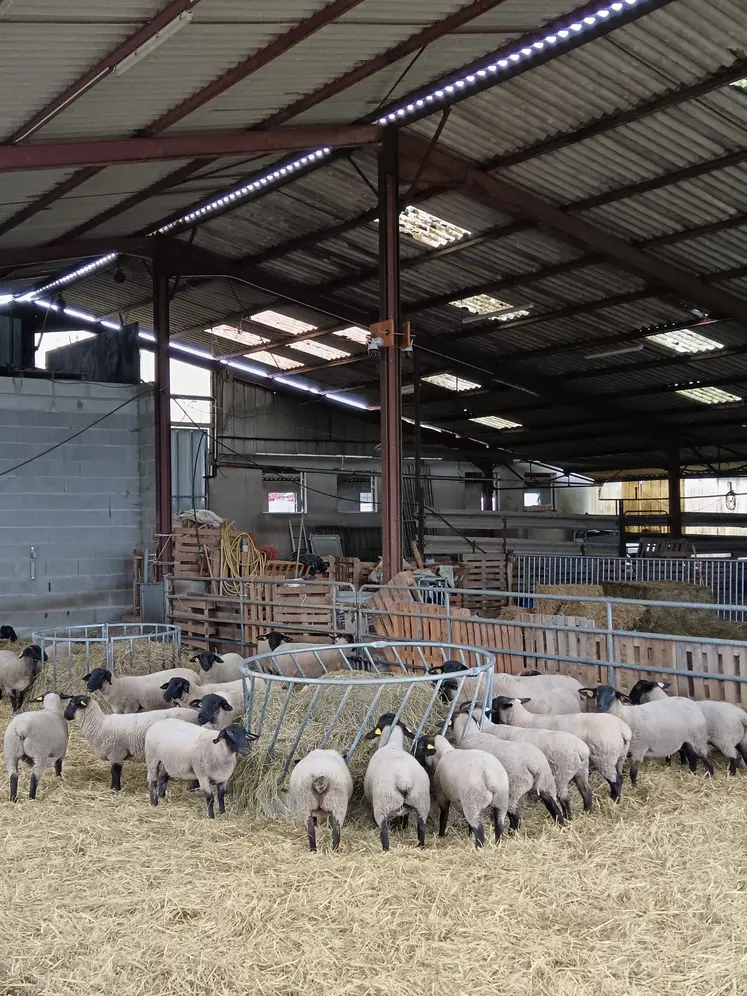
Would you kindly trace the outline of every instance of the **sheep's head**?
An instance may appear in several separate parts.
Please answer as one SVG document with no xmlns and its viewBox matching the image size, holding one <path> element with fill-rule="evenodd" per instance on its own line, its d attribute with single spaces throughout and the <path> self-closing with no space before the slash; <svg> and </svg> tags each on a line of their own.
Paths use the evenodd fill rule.
<svg viewBox="0 0 747 996">
<path fill-rule="evenodd" d="M 250 741 L 255 741 L 259 739 L 258 735 L 248 733 L 240 724 L 232 724 L 223 729 L 213 741 L 214 745 L 224 741 L 229 751 L 238 755 L 247 755 L 249 751 L 249 747 Z"/>
<path fill-rule="evenodd" d="M 213 666 L 214 663 L 223 663 L 223 659 L 218 655 L 210 651 L 203 651 L 196 654 L 190 658 L 190 662 L 194 662 L 199 661 L 201 670 L 205 672 L 209 672 Z"/>
<path fill-rule="evenodd" d="M 87 708 L 91 701 L 90 696 L 84 695 L 77 695 L 71 697 L 65 709 L 64 718 L 69 721 L 73 720 L 78 710 Z"/>
<path fill-rule="evenodd" d="M 492 701 L 490 710 L 486 710 L 485 714 L 494 724 L 508 723 L 513 710 L 516 705 L 524 705 L 532 700 L 529 698 L 514 698 L 506 696 L 495 696 Z"/>
<path fill-rule="evenodd" d="M 280 647 L 282 643 L 288 643 L 292 642 L 292 638 L 277 631 L 271 631 L 264 637 L 267 641 L 270 650 L 273 651 Z"/>
<path fill-rule="evenodd" d="M 608 685 L 600 685 L 595 688 L 583 688 L 579 689 L 579 695 L 593 701 L 596 712 L 609 712 L 616 700 L 629 705 L 631 700 L 627 696 Z"/>
<path fill-rule="evenodd" d="M 426 735 L 422 735 L 415 740 L 413 744 L 414 749 L 413 752 L 415 759 L 420 763 L 422 767 L 428 770 L 427 760 L 434 756 L 436 752 L 434 738 Z"/>
<path fill-rule="evenodd" d="M 23 658 L 29 659 L 37 663 L 44 661 L 48 661 L 48 655 L 40 649 L 39 645 L 33 644 L 25 648 L 22 652 L 20 656 L 23 660 Z"/>
<path fill-rule="evenodd" d="M 5 640 L 12 642 L 17 642 L 17 636 L 15 631 L 13 627 L 8 625 L 0 626 L 0 639 Z"/>
<path fill-rule="evenodd" d="M 646 702 L 651 693 L 657 689 L 664 690 L 670 687 L 671 683 L 667 681 L 654 681 L 642 679 L 637 681 L 631 689 L 629 695 L 631 703 L 637 705 Z"/>
<path fill-rule="evenodd" d="M 167 702 L 179 702 L 190 693 L 191 684 L 189 680 L 181 676 L 176 676 L 169 679 L 169 681 L 159 687 L 164 691 L 163 699 Z"/>
<path fill-rule="evenodd" d="M 104 691 L 106 684 L 112 685 L 112 673 L 108 668 L 98 667 L 83 676 L 88 692 Z"/>
<path fill-rule="evenodd" d="M 364 735 L 364 739 L 369 740 L 374 740 L 380 738 L 387 727 L 391 728 L 394 724 L 395 717 L 394 713 L 388 712 L 380 716 L 378 720 L 375 728 Z M 415 734 L 402 722 L 400 721 L 395 724 L 401 728 L 405 736 L 414 741 Z"/>
<path fill-rule="evenodd" d="M 534 669 L 526 669 L 521 671 L 519 676 L 526 677 L 537 676 L 541 676 L 542 672 L 538 670 Z"/>
<path fill-rule="evenodd" d="M 221 711 L 230 712 L 234 711 L 233 707 L 222 695 L 211 693 L 204 696 L 200 699 L 194 699 L 190 701 L 189 706 L 198 710 L 197 723 L 202 726 L 210 724 L 215 724 L 219 718 Z"/>
</svg>

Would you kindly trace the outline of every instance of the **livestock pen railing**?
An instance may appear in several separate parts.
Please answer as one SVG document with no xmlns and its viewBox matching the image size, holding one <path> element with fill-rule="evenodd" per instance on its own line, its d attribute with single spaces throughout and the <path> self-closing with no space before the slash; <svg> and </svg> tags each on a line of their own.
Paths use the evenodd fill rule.
<svg viewBox="0 0 747 996">
<path fill-rule="evenodd" d="M 528 668 L 573 675 L 583 684 L 609 683 L 626 692 L 640 678 L 658 679 L 669 676 L 680 694 L 723 700 L 747 706 L 747 642 L 740 640 L 639 632 L 615 622 L 624 607 L 698 610 L 717 620 L 717 611 L 733 611 L 735 606 L 655 600 L 637 600 L 599 596 L 562 596 L 564 603 L 574 603 L 578 615 L 548 615 L 511 608 L 507 618 L 491 619 L 476 616 L 460 604 L 464 593 L 454 589 L 444 592 L 440 605 L 422 603 L 417 587 L 388 585 L 367 587 L 361 591 L 359 638 L 419 641 L 444 641 L 489 648 L 496 656 L 496 670 L 515 673 Z M 469 590 L 468 595 L 523 599 L 531 597 L 538 603 L 558 600 L 558 595 Z"/>
<path fill-rule="evenodd" d="M 49 666 L 53 687 L 57 687 L 59 672 L 64 671 L 69 679 L 73 678 L 75 668 L 81 665 L 85 671 L 93 666 L 105 666 L 115 673 L 120 659 L 124 653 L 134 654 L 145 647 L 159 646 L 168 648 L 168 655 L 174 661 L 178 660 L 181 648 L 181 632 L 178 626 L 170 624 L 144 623 L 109 623 L 50 628 L 34 631 L 31 640 L 40 646 Z"/>
<path fill-rule="evenodd" d="M 747 619 L 747 560 L 738 560 L 715 558 L 633 558 L 528 554 L 516 554 L 513 559 L 513 575 L 517 592 L 529 593 L 515 598 L 524 598 L 527 607 L 532 607 L 535 589 L 540 585 L 600 585 L 606 582 L 637 582 L 672 581 L 706 586 L 713 592 L 722 617 L 741 621 Z"/>
</svg>

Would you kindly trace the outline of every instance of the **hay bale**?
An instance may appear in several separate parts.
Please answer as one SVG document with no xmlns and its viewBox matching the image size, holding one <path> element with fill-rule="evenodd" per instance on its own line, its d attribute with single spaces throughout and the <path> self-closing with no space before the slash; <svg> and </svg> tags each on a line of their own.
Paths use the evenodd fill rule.
<svg viewBox="0 0 747 996">
<path fill-rule="evenodd" d="M 639 632 L 666 635 L 747 641 L 747 623 L 720 618 L 715 610 L 707 610 L 679 609 L 671 607 L 648 607 L 642 615 L 637 626 Z"/>
<path fill-rule="evenodd" d="M 316 688 L 311 685 L 298 687 L 290 696 L 273 751 L 268 755 L 269 744 L 288 697 L 280 682 L 272 682 L 261 730 L 261 739 L 248 758 L 239 762 L 232 783 L 232 794 L 240 811 L 257 815 L 275 815 L 286 810 L 285 781 L 292 762 L 285 771 L 290 753 L 298 760 L 323 742 L 343 697 L 350 687 L 343 709 L 325 746 L 346 753 L 378 692 L 369 727 L 373 726 L 379 714 L 396 711 L 408 689 L 412 689 L 400 717 L 411 729 L 416 730 L 423 716 L 428 712 L 425 729 L 433 733 L 443 722 L 449 707 L 437 700 L 431 705 L 434 689 L 433 684 L 424 682 L 411 685 L 406 682 L 380 685 L 363 683 L 372 676 L 350 672 L 329 677 L 346 683 L 315 686 L 320 689 L 314 700 Z M 375 746 L 363 740 L 352 755 L 349 766 L 356 788 L 353 805 L 362 800 L 362 783 L 367 763 Z M 264 700 L 264 694 L 256 694 L 250 719 L 250 730 L 257 731 Z M 303 720 L 310 709 L 309 719 L 298 745 L 293 749 L 296 736 Z"/>
<path fill-rule="evenodd" d="M 567 603 L 568 596 L 601 596 L 603 592 L 602 587 L 598 585 L 567 584 L 569 585 L 537 585 L 535 589 L 537 594 L 552 594 L 560 596 L 566 596 L 566 598 L 535 600 L 533 611 L 538 614 L 557 615 L 561 610 L 561 606 Z M 575 603 L 576 611 L 563 614 L 584 615 L 580 610 L 585 607 L 583 603 Z"/>
<path fill-rule="evenodd" d="M 602 587 L 605 597 L 655 601 L 672 601 L 706 603 L 715 603 L 716 599 L 714 593 L 708 586 L 677 581 L 608 581 L 603 583 Z"/>
<path fill-rule="evenodd" d="M 559 598 L 555 600 L 539 600 L 535 602 L 533 612 L 538 615 L 561 615 L 592 620 L 596 628 L 607 628 L 607 611 L 605 602 L 577 602 Z M 538 593 L 555 594 L 569 596 L 600 596 L 606 594 L 605 585 L 541 585 L 536 588 Z M 637 623 L 644 610 L 644 607 L 621 605 L 615 605 L 612 611 L 613 628 L 620 630 L 634 630 L 638 628 Z"/>
</svg>

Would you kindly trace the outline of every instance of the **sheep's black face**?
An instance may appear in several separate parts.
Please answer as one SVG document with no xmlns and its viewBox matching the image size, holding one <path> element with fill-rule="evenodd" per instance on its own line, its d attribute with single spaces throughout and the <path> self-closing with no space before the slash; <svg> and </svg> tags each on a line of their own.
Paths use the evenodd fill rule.
<svg viewBox="0 0 747 996">
<path fill-rule="evenodd" d="M 503 723 L 510 713 L 514 705 L 514 699 L 507 696 L 497 696 L 492 699 L 491 709 L 486 711 L 486 715 L 490 718 L 493 723 L 498 724 Z"/>
<path fill-rule="evenodd" d="M 594 689 L 582 689 L 580 694 L 591 692 L 592 694 L 586 697 L 594 698 L 595 710 L 598 712 L 608 712 L 616 700 L 619 696 L 617 692 L 612 686 L 606 685 L 601 685 Z"/>
<path fill-rule="evenodd" d="M 467 666 L 459 661 L 450 660 L 441 665 L 435 666 L 428 669 L 428 674 L 437 675 L 452 673 L 469 670 Z"/>
<path fill-rule="evenodd" d="M 41 660 L 48 661 L 48 655 L 42 652 L 41 648 L 37 644 L 33 644 L 25 648 L 20 657 L 29 658 L 38 664 Z"/>
<path fill-rule="evenodd" d="M 414 757 L 420 763 L 422 767 L 427 768 L 427 759 L 435 755 L 436 751 L 434 743 L 432 738 L 425 736 L 421 736 L 414 741 Z"/>
<path fill-rule="evenodd" d="M 199 700 L 198 725 L 202 726 L 213 723 L 214 724 L 218 719 L 221 711 L 232 712 L 234 711 L 230 703 L 223 697 L 218 694 L 211 693 L 204 696 Z"/>
<path fill-rule="evenodd" d="M 634 684 L 629 694 L 631 703 L 636 705 L 641 704 L 644 696 L 650 693 L 657 688 L 665 689 L 670 687 L 670 682 L 662 681 L 654 681 L 642 679 Z"/>
<path fill-rule="evenodd" d="M 107 683 L 111 685 L 112 679 L 112 673 L 106 668 L 98 667 L 93 669 L 90 673 L 83 676 L 86 682 L 86 686 L 89 692 L 102 691 L 105 687 Z"/>
<path fill-rule="evenodd" d="M 7 640 L 11 642 L 17 642 L 17 636 L 15 631 L 12 626 L 4 625 L 0 627 L 0 639 Z"/>
<path fill-rule="evenodd" d="M 365 735 L 363 739 L 370 740 L 376 739 L 381 736 L 386 727 L 391 727 L 394 723 L 395 713 L 389 712 L 380 716 L 377 722 L 375 729 Z M 404 735 L 411 739 L 414 739 L 414 733 L 400 720 L 397 724 L 403 731 Z"/>
<path fill-rule="evenodd" d="M 71 697 L 64 711 L 64 718 L 70 722 L 74 719 L 78 709 L 85 709 L 89 704 L 90 700 L 89 696 L 81 695 Z"/>
<path fill-rule="evenodd" d="M 525 677 L 537 676 L 541 676 L 542 672 L 538 670 L 529 669 L 523 670 L 519 675 Z"/>
<path fill-rule="evenodd" d="M 291 638 L 276 631 L 271 631 L 267 636 L 267 640 L 270 650 L 273 651 L 280 647 L 282 643 L 287 643 L 292 642 Z"/>
<path fill-rule="evenodd" d="M 258 735 L 250 734 L 239 724 L 231 724 L 223 730 L 213 742 L 214 744 L 224 740 L 230 751 L 239 755 L 248 755 L 250 742 L 259 739 Z"/>
<path fill-rule="evenodd" d="M 183 677 L 173 677 L 166 683 L 160 686 L 164 693 L 164 700 L 168 702 L 174 702 L 179 701 L 187 695 L 188 695 L 191 687 L 189 680 Z"/>
<path fill-rule="evenodd" d="M 214 663 L 222 663 L 223 661 L 221 657 L 210 651 L 204 651 L 189 659 L 193 662 L 199 660 L 201 670 L 207 673 L 212 669 Z"/>
</svg>

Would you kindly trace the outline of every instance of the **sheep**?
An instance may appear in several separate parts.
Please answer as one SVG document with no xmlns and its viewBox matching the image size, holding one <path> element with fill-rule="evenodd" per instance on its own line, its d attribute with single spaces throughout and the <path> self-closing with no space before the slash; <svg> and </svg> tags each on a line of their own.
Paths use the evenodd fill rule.
<svg viewBox="0 0 747 996">
<path fill-rule="evenodd" d="M 586 743 L 576 735 L 561 731 L 525 728 L 494 724 L 486 720 L 482 726 L 482 732 L 503 740 L 528 742 L 540 749 L 546 757 L 556 783 L 558 801 L 566 819 L 570 818 L 572 814 L 569 791 L 571 781 L 576 786 L 582 798 L 584 811 L 589 812 L 592 807 L 592 796 L 589 784 L 589 749 Z M 476 708 L 473 714 L 478 723 L 482 712 Z"/>
<path fill-rule="evenodd" d="M 256 735 L 249 734 L 238 724 L 228 726 L 219 732 L 199 729 L 181 719 L 161 719 L 149 727 L 145 736 L 145 756 L 147 767 L 147 777 L 151 804 L 157 807 L 159 798 L 164 798 L 169 778 L 192 781 L 197 780 L 206 800 L 208 817 L 214 819 L 214 796 L 213 785 L 217 786 L 218 814 L 225 814 L 224 796 L 227 784 L 234 772 L 238 755 L 248 755 L 249 741 L 259 739 Z"/>
<path fill-rule="evenodd" d="M 289 789 L 294 808 L 304 816 L 307 828 L 309 847 L 312 852 L 316 852 L 316 823 L 319 816 L 328 815 L 331 827 L 332 850 L 339 849 L 342 828 L 353 789 L 353 782 L 348 768 L 341 754 L 334 750 L 315 749 L 296 763 L 289 780 Z"/>
<path fill-rule="evenodd" d="M 17 635 L 13 627 L 9 625 L 2 625 L 0 628 L 0 640 L 6 640 L 10 642 L 17 642 Z"/>
<path fill-rule="evenodd" d="M 562 714 L 579 713 L 581 709 L 578 691 L 581 687 L 579 682 L 567 675 L 544 675 L 518 676 L 495 671 L 493 675 L 493 694 L 512 697 L 530 696 L 532 705 L 530 712 L 541 714 Z M 453 677 L 443 683 L 442 690 L 444 697 L 450 700 L 457 698 L 459 702 L 471 701 L 474 693 L 475 683 L 480 681 L 480 677 L 462 678 L 461 685 L 457 678 Z M 447 674 L 455 675 L 459 672 L 467 670 L 467 666 L 457 661 L 447 661 L 441 666 L 429 668 L 429 673 L 434 675 Z"/>
<path fill-rule="evenodd" d="M 632 731 L 632 740 L 629 749 L 631 757 L 630 781 L 635 787 L 640 766 L 645 756 L 668 757 L 680 749 L 685 748 L 692 772 L 697 768 L 697 757 L 701 759 L 709 775 L 713 776 L 714 768 L 709 753 L 706 722 L 702 712 L 693 701 L 675 698 L 638 705 L 631 705 L 629 697 L 608 685 L 601 685 L 594 688 L 583 688 L 580 693 L 594 702 L 597 713 L 609 713 L 625 721 Z"/>
<path fill-rule="evenodd" d="M 164 720 L 164 712 L 159 710 L 121 715 L 104 713 L 99 704 L 88 695 L 76 695 L 71 698 L 65 709 L 64 718 L 69 721 L 75 721 L 96 757 L 109 762 L 111 773 L 111 790 L 120 792 L 122 765 L 126 759 L 145 760 L 145 739 L 147 731 L 154 723 Z M 169 718 L 191 724 L 197 724 L 197 711 L 190 709 L 174 709 L 168 714 Z"/>
<path fill-rule="evenodd" d="M 341 650 L 335 649 L 335 644 L 348 642 L 348 637 L 340 637 L 335 639 L 333 644 L 297 643 L 279 633 L 273 631 L 267 635 L 267 647 L 274 652 L 283 643 L 286 653 L 259 663 L 266 672 L 289 677 L 319 677 L 330 671 L 346 670 L 348 666 Z M 263 651 L 263 641 L 261 638 L 258 644 L 258 657 Z"/>
<path fill-rule="evenodd" d="M 501 762 L 492 754 L 479 749 L 457 750 L 442 736 L 438 735 L 431 741 L 422 737 L 416 743 L 416 757 L 423 763 L 420 756 L 432 754 L 435 761 L 433 779 L 434 793 L 440 810 L 439 827 L 439 837 L 445 837 L 451 802 L 459 805 L 478 849 L 484 845 L 485 837 L 482 815 L 487 808 L 492 812 L 495 842 L 498 843 L 502 835 L 510 798 L 509 777 Z"/>
<path fill-rule="evenodd" d="M 0 699 L 5 695 L 9 696 L 13 712 L 19 712 L 26 694 L 40 673 L 42 660 L 48 661 L 47 654 L 43 653 L 38 645 L 32 644 L 24 649 L 20 655 L 16 655 L 13 651 L 0 650 Z"/>
<path fill-rule="evenodd" d="M 23 761 L 32 766 L 28 798 L 35 799 L 38 781 L 50 765 L 54 764 L 56 777 L 62 777 L 62 760 L 66 753 L 68 742 L 68 726 L 64 719 L 62 699 L 70 699 L 69 695 L 49 693 L 42 698 L 42 709 L 15 715 L 7 726 L 4 737 L 4 761 L 10 780 L 10 801 L 17 801 L 19 761 Z"/>
<path fill-rule="evenodd" d="M 706 720 L 708 744 L 730 759 L 729 774 L 736 775 L 741 757 L 747 764 L 747 712 L 732 703 L 710 700 L 694 700 Z M 661 700 L 665 701 L 686 702 L 692 701 L 683 697 L 669 697 L 664 690 L 671 686 L 667 681 L 651 681 L 643 679 L 636 682 L 630 692 L 631 704 L 636 705 Z M 683 764 L 691 762 L 691 756 L 686 749 L 680 749 L 680 756 Z"/>
<path fill-rule="evenodd" d="M 381 845 L 384 852 L 389 850 L 388 821 L 393 818 L 403 818 L 402 822 L 405 827 L 410 811 L 417 814 L 418 847 L 425 847 L 425 824 L 430 811 L 430 782 L 427 774 L 415 758 L 404 750 L 404 734 L 414 740 L 414 735 L 401 721 L 393 729 L 394 713 L 386 713 L 379 717 L 376 727 L 363 736 L 367 740 L 379 739 L 378 747 L 368 764 L 364 779 L 364 793 L 372 808 L 375 822 L 379 828 Z"/>
<path fill-rule="evenodd" d="M 209 651 L 201 651 L 190 658 L 190 663 L 199 661 L 201 671 L 208 675 L 211 683 L 226 683 L 235 681 L 242 677 L 241 665 L 244 659 L 242 655 L 233 652 L 219 655 Z"/>
<path fill-rule="evenodd" d="M 196 672 L 186 668 L 175 668 L 143 675 L 114 676 L 110 669 L 102 667 L 97 667 L 83 676 L 88 692 L 99 692 L 112 713 L 134 713 L 140 711 L 150 711 L 168 708 L 168 704 L 163 697 L 162 690 L 164 679 L 167 683 L 173 677 L 183 677 L 196 684 L 200 684 L 200 677 Z"/>
<path fill-rule="evenodd" d="M 507 773 L 509 785 L 508 810 L 509 826 L 513 831 L 520 827 L 520 802 L 527 793 L 536 792 L 554 820 L 561 824 L 565 821 L 556 797 L 557 788 L 546 757 L 537 747 L 527 742 L 515 742 L 503 741 L 481 732 L 475 721 L 462 712 L 455 716 L 451 723 L 453 739 L 460 750 L 480 750 L 485 751 L 498 759 Z"/>
<path fill-rule="evenodd" d="M 185 679 L 178 677 L 171 679 L 164 687 L 163 697 L 167 703 L 186 705 L 199 711 L 198 721 L 201 725 L 212 724 L 217 730 L 236 721 L 239 715 L 245 715 L 244 683 L 240 680 L 235 682 L 196 686 L 190 696 L 190 682 Z M 247 701 L 251 691 L 251 683 L 247 680 L 246 689 Z M 264 684 L 260 691 L 255 685 L 255 696 L 264 693 Z M 201 698 L 191 698 L 197 693 Z M 254 679 L 256 683 L 262 679 Z"/>
<path fill-rule="evenodd" d="M 622 765 L 627 755 L 632 736 L 632 732 L 626 722 L 615 716 L 583 713 L 554 715 L 539 715 L 529 712 L 525 707 L 529 700 L 500 695 L 493 698 L 489 717 L 495 722 L 511 726 L 539 729 L 559 730 L 575 734 L 588 745 L 590 753 L 590 768 L 596 771 L 608 782 L 611 797 L 615 802 L 619 801 L 622 788 Z"/>
</svg>

